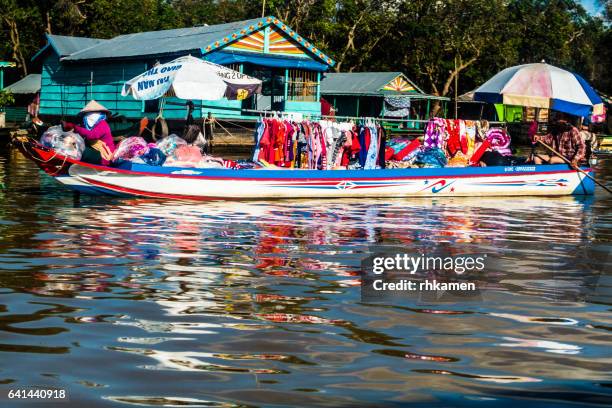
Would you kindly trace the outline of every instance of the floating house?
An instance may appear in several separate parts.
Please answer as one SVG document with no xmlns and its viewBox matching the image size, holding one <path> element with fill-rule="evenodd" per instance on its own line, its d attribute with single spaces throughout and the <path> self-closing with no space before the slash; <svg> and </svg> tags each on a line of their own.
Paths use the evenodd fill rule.
<svg viewBox="0 0 612 408">
<path fill-rule="evenodd" d="M 341 116 L 366 117 L 388 117 L 408 119 L 423 119 L 428 118 L 432 107 L 432 101 L 442 103 L 444 108 L 449 98 L 426 94 L 413 82 L 401 72 L 352 72 L 350 73 L 327 73 L 321 83 L 321 93 L 323 98 L 334 107 L 336 115 Z"/>
<path fill-rule="evenodd" d="M 0 112 L 5 112 L 5 122 L 14 125 L 19 125 L 27 121 L 30 112 L 35 115 L 35 105 L 37 106 L 39 98 L 39 94 L 41 86 L 41 74 L 30 74 L 3 89 L 9 92 L 13 95 L 15 102 L 11 106 L 7 106 L 0 108 Z"/>
<path fill-rule="evenodd" d="M 306 114 L 320 114 L 320 82 L 322 74 L 336 63 L 313 44 L 274 16 L 260 18 L 216 25 L 137 33 L 118 36 L 108 40 L 47 35 L 48 44 L 33 57 L 42 60 L 42 83 L 40 110 L 42 116 L 73 116 L 91 99 L 97 100 L 115 113 L 129 120 L 136 120 L 145 116 L 153 118 L 160 114 L 169 119 L 184 119 L 186 114 L 185 101 L 168 97 L 161 113 L 158 101 L 139 101 L 120 95 L 123 83 L 159 63 L 163 63 L 184 55 L 196 56 L 264 80 L 263 93 L 244 100 L 194 101 L 195 107 L 194 116 L 205 117 L 209 112 L 219 118 L 252 118 L 259 115 L 253 111 L 270 110 L 300 112 Z"/>
</svg>

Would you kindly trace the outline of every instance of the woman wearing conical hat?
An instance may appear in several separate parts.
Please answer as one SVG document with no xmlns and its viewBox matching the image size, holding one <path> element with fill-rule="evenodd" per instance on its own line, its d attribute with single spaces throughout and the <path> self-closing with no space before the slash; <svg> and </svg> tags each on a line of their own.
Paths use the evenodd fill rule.
<svg viewBox="0 0 612 408">
<path fill-rule="evenodd" d="M 99 164 L 108 165 L 115 150 L 115 146 L 110 129 L 106 119 L 111 112 L 102 105 L 94 100 L 92 100 L 79 112 L 79 117 L 82 118 L 82 126 L 64 122 L 62 124 L 65 131 L 73 130 L 83 137 L 86 141 L 88 146 L 83 154 L 82 160 L 87 162 Z"/>
</svg>

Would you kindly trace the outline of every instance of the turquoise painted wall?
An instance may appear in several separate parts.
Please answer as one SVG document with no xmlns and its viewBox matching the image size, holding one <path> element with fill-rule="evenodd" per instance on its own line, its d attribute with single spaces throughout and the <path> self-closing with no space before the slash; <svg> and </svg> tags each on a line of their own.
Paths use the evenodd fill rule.
<svg viewBox="0 0 612 408">
<path fill-rule="evenodd" d="M 206 117 L 210 111 L 215 117 L 224 118 L 241 118 L 242 101 L 234 100 L 202 100 L 201 102 L 201 117 Z"/>
<path fill-rule="evenodd" d="M 305 115 L 321 115 L 321 106 L 320 102 L 314 102 L 292 101 L 286 101 L 284 110 L 288 112 L 296 112 L 301 113 Z"/>
<path fill-rule="evenodd" d="M 157 113 L 144 113 L 145 105 L 143 101 L 134 100 L 131 96 L 126 97 L 120 96 L 123 83 L 147 70 L 146 61 L 128 61 L 85 63 L 61 63 L 55 53 L 49 52 L 44 59 L 42 68 L 40 113 L 44 115 L 67 117 L 75 116 L 89 100 L 94 99 L 104 105 L 116 115 L 123 115 L 126 119 L 138 120 L 144 116 L 155 118 Z M 241 113 L 242 101 L 219 100 L 220 101 L 194 101 L 196 108 L 193 116 L 205 117 L 210 112 L 217 118 L 252 118 L 258 114 L 245 114 Z M 185 119 L 187 111 L 184 100 L 168 98 L 162 115 L 167 119 Z M 307 114 L 320 114 L 320 102 L 307 102 L 285 101 L 285 110 Z"/>
<path fill-rule="evenodd" d="M 76 115 L 90 99 L 95 99 L 113 112 L 122 114 L 129 118 L 142 118 L 143 102 L 135 100 L 131 97 L 121 97 L 121 87 L 125 81 L 143 72 L 145 65 L 141 62 L 124 62 L 120 64 L 108 63 L 85 64 L 73 65 L 60 63 L 56 55 L 51 53 L 43 60 L 41 83 L 40 112 L 44 115 L 71 116 Z"/>
</svg>

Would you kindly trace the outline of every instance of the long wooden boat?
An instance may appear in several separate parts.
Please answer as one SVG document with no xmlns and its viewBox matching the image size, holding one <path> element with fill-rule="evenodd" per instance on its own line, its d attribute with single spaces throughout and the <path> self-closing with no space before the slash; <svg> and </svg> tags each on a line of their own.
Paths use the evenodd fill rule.
<svg viewBox="0 0 612 408">
<path fill-rule="evenodd" d="M 34 162 L 43 170 L 71 189 L 84 193 L 129 196 L 199 200 L 281 198 L 411 197 L 456 196 L 524 196 L 528 195 L 549 196 L 594 194 L 594 182 L 566 165 L 536 165 L 446 168 L 393 169 L 362 170 L 214 169 L 163 167 L 131 163 L 118 168 L 89 164 L 63 156 L 31 139 L 22 139 L 13 142 L 23 154 Z M 592 173 L 591 168 L 584 168 L 585 172 Z"/>
</svg>

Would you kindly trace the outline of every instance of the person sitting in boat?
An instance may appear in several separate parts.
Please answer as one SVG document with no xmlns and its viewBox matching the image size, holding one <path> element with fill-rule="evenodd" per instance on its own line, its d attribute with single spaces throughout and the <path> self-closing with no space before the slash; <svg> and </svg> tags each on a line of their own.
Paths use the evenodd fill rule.
<svg viewBox="0 0 612 408">
<path fill-rule="evenodd" d="M 586 161 L 590 160 L 593 155 L 593 152 L 597 150 L 599 143 L 597 137 L 595 133 L 590 131 L 589 127 L 586 123 L 581 125 L 580 135 L 584 141 L 586 146 Z"/>
<path fill-rule="evenodd" d="M 577 128 L 570 123 L 564 116 L 561 116 L 551 128 L 551 133 L 543 136 L 537 135 L 532 136 L 534 143 L 541 141 L 554 149 L 570 161 L 573 167 L 577 167 L 581 161 L 585 158 L 586 152 L 586 145 Z M 563 159 L 555 155 L 550 155 L 537 153 L 533 155 L 533 162 L 536 164 L 557 164 L 566 163 Z"/>
<path fill-rule="evenodd" d="M 87 142 L 87 146 L 82 156 L 81 160 L 89 163 L 96 164 L 109 165 L 115 150 L 115 146 L 109 125 L 106 120 L 110 111 L 102 105 L 94 100 L 91 100 L 79 113 L 79 117 L 82 121 L 82 126 L 67 122 L 62 122 L 63 129 L 66 131 L 73 130 L 84 138 Z"/>
</svg>

